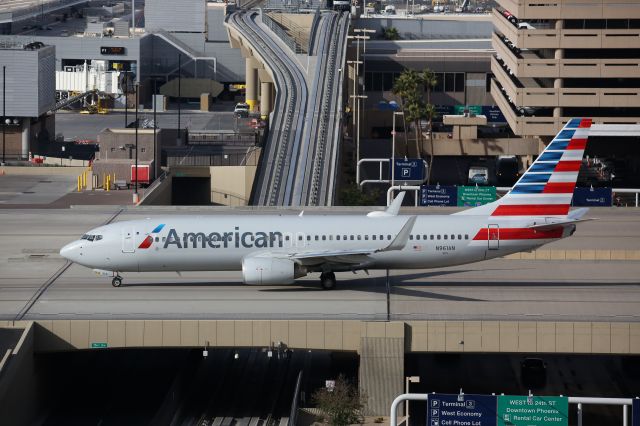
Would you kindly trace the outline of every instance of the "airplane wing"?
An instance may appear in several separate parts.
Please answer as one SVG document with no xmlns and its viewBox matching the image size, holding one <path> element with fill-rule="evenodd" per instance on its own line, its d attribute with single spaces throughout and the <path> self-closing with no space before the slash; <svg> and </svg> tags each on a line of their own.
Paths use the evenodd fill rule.
<svg viewBox="0 0 640 426">
<path fill-rule="evenodd" d="M 369 261 L 367 256 L 376 253 L 380 252 L 402 250 L 406 245 L 416 220 L 418 216 L 411 216 L 390 244 L 382 248 L 369 248 L 355 249 L 333 250 L 305 250 L 286 252 L 272 253 L 274 252 L 256 254 L 257 257 L 274 257 L 285 258 L 295 260 L 304 265 L 315 265 L 325 263 L 360 264 Z"/>
</svg>

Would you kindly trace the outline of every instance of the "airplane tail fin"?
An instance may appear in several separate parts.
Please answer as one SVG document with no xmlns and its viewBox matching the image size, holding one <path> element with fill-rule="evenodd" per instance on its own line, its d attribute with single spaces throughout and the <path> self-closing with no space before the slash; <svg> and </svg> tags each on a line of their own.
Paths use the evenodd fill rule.
<svg viewBox="0 0 640 426">
<path fill-rule="evenodd" d="M 590 127 L 592 123 L 591 119 L 575 118 L 570 120 L 538 157 L 507 194 L 495 202 L 457 213 L 463 215 L 511 216 L 521 217 L 526 216 L 567 217 L 586 145 Z"/>
</svg>

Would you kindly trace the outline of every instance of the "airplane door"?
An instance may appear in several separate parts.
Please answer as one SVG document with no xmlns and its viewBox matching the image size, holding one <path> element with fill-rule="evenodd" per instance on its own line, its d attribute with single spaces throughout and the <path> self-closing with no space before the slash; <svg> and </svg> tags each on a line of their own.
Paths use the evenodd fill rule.
<svg viewBox="0 0 640 426">
<path fill-rule="evenodd" d="M 135 253 L 135 244 L 134 237 L 135 233 L 133 227 L 127 227 L 122 230 L 122 253 Z"/>
<path fill-rule="evenodd" d="M 499 248 L 499 225 L 495 224 L 489 224 L 488 227 L 488 249 L 491 250 L 498 250 Z"/>
</svg>

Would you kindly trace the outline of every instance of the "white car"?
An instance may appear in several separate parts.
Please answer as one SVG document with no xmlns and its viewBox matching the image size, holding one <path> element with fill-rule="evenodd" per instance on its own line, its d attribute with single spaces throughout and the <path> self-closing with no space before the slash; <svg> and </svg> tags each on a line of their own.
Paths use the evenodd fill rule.
<svg viewBox="0 0 640 426">
<path fill-rule="evenodd" d="M 246 103 L 237 103 L 234 109 L 234 114 L 238 116 L 245 117 L 249 115 L 250 108 L 248 104 Z"/>
</svg>

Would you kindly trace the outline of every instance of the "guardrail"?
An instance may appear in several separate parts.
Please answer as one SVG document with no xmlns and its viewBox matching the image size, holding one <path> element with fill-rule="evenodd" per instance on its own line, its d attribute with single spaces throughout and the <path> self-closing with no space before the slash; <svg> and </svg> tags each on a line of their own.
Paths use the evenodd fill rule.
<svg viewBox="0 0 640 426">
<path fill-rule="evenodd" d="M 302 46 L 298 43 L 277 23 L 268 15 L 265 11 L 261 10 L 260 13 L 262 21 L 273 32 L 295 53 L 298 54 L 306 53 Z"/>
</svg>

